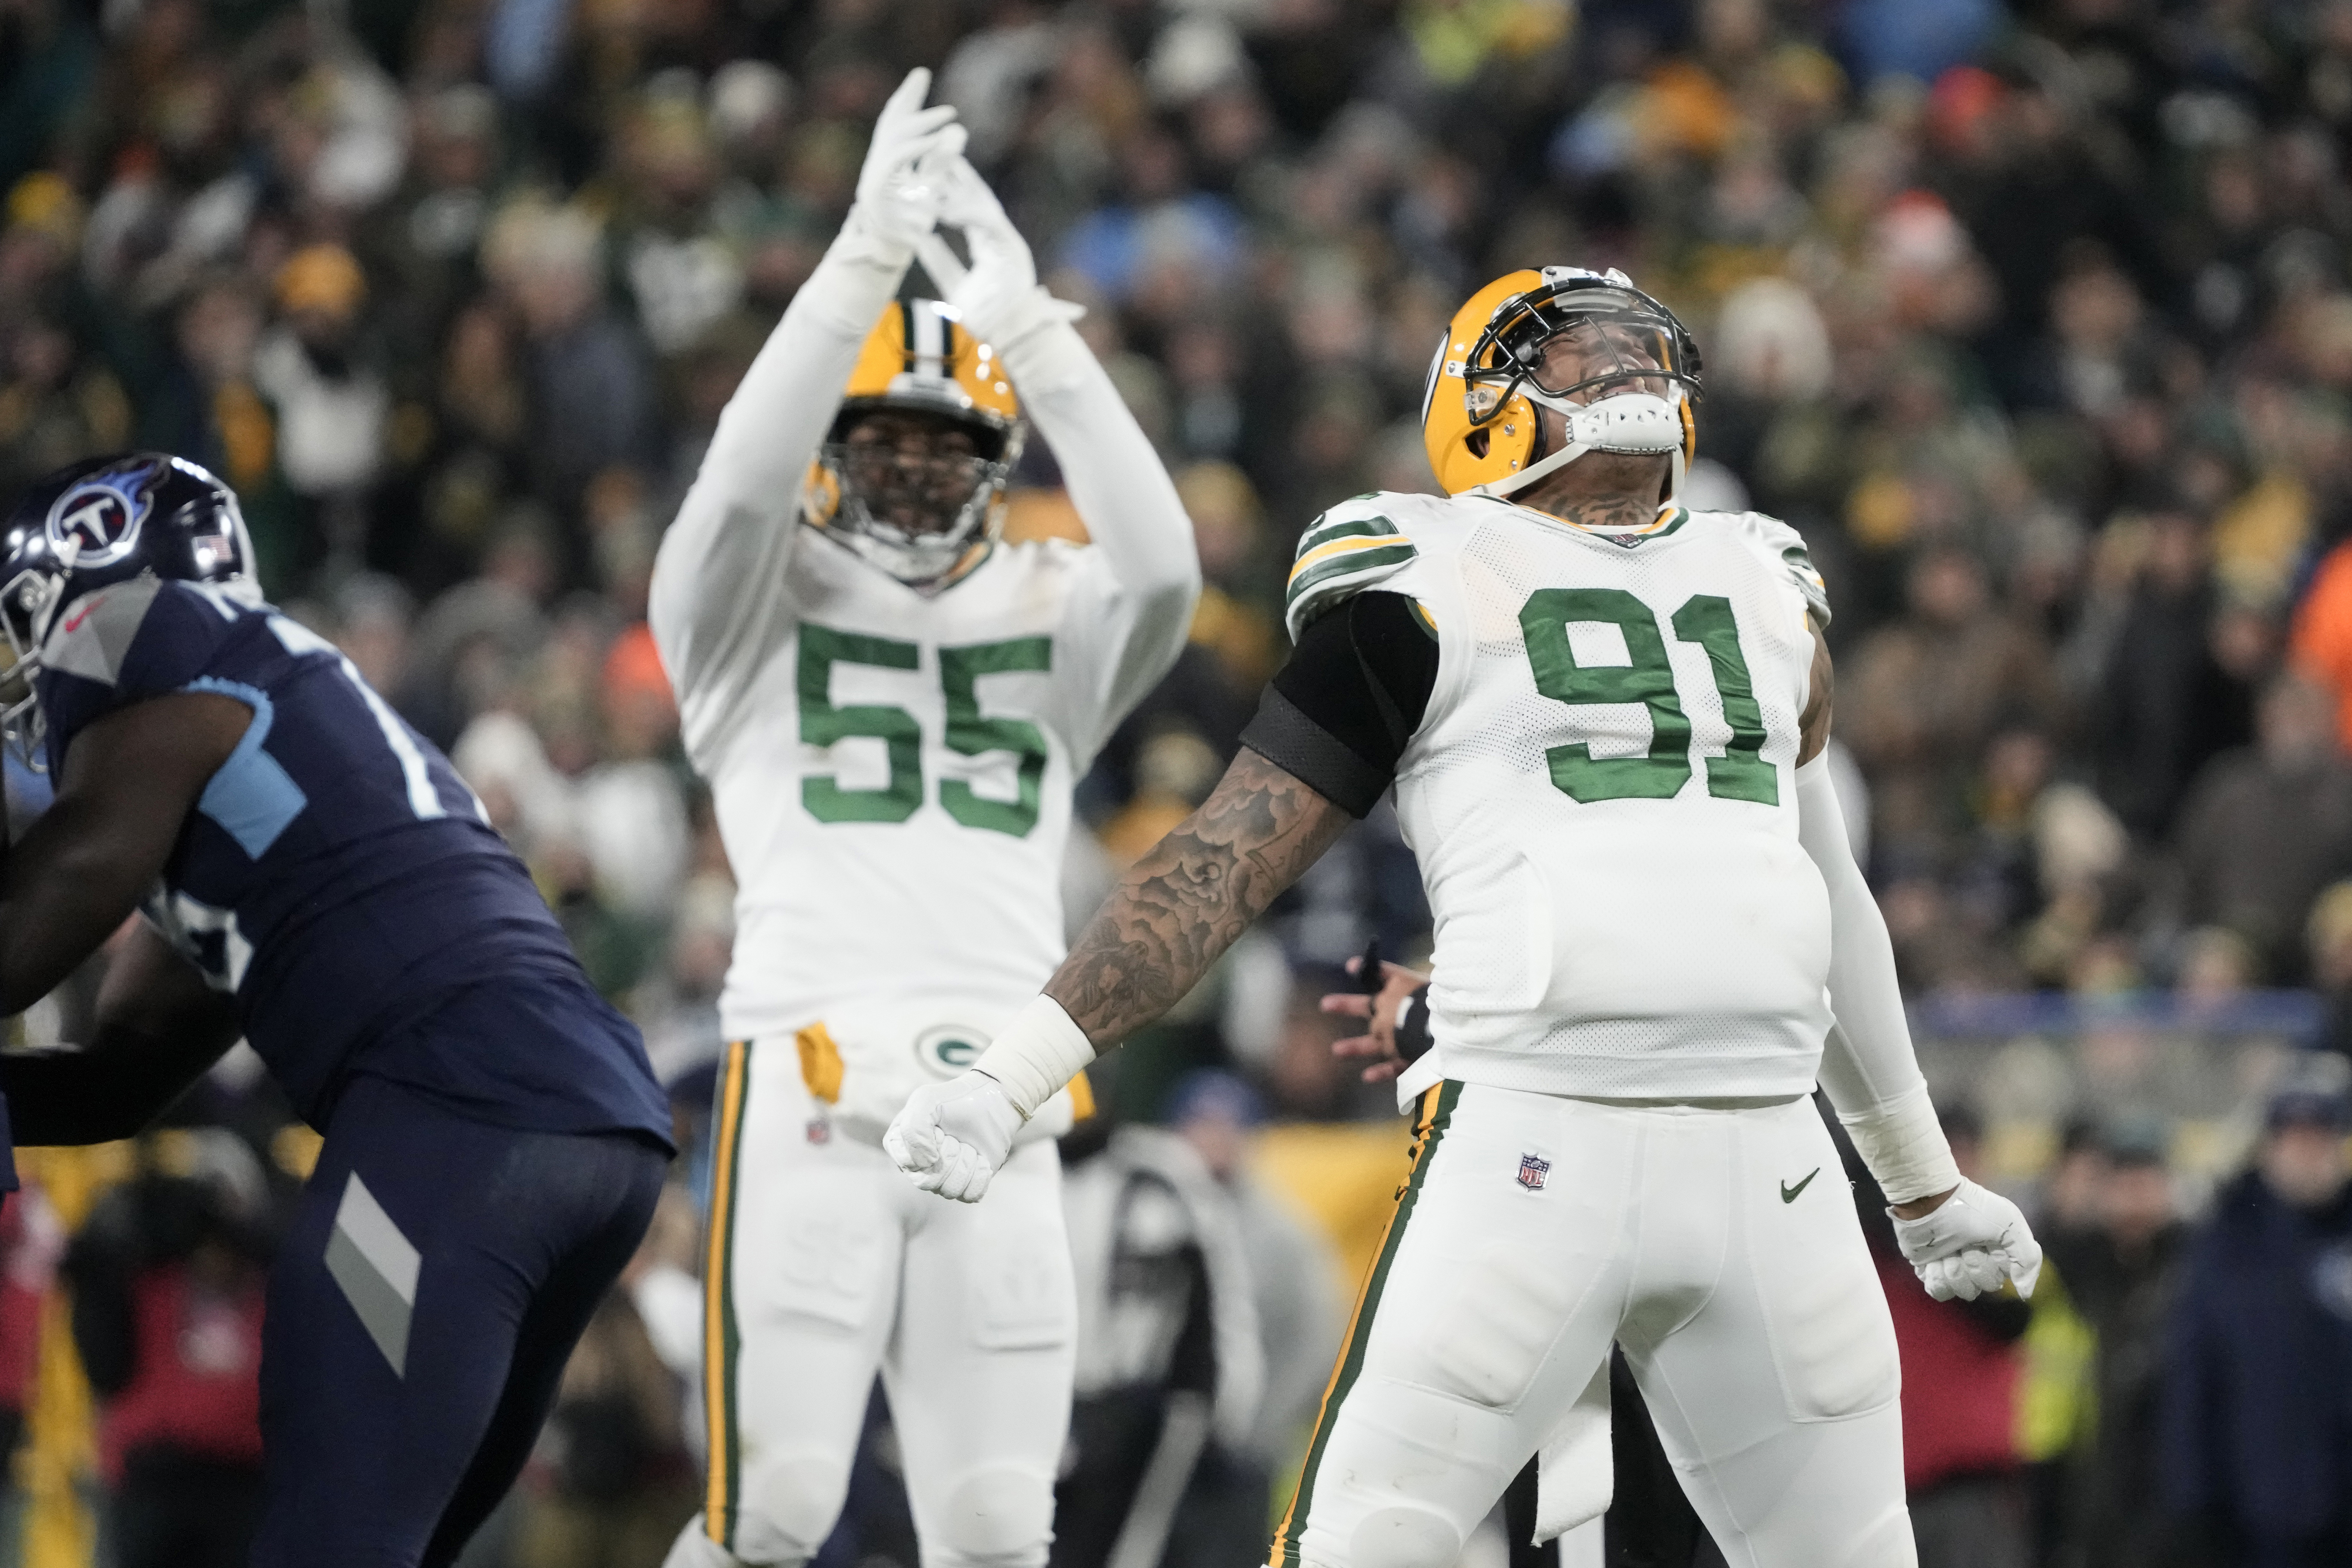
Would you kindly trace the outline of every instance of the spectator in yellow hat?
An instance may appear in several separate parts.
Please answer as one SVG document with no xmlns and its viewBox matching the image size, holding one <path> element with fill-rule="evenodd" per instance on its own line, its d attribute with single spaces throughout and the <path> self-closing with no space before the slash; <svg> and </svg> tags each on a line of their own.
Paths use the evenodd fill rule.
<svg viewBox="0 0 2352 1568">
<path fill-rule="evenodd" d="M 279 434 L 278 456 L 288 486 L 302 504 L 295 548 L 299 565 L 337 559 L 356 564 L 362 556 L 373 490 L 383 468 L 390 394 L 361 337 L 362 312 L 368 297 L 367 279 L 358 261 L 341 245 L 320 243 L 299 249 L 278 268 L 272 288 L 278 320 L 255 353 L 254 380 L 275 410 Z"/>
</svg>

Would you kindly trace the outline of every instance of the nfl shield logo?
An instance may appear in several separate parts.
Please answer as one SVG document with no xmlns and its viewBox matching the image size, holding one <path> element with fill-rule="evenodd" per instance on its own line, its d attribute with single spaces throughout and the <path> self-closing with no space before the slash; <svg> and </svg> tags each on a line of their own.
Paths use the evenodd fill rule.
<svg viewBox="0 0 2352 1568">
<path fill-rule="evenodd" d="M 1539 1191 L 1544 1187 L 1547 1174 L 1550 1167 L 1550 1162 L 1533 1153 L 1523 1153 L 1520 1160 L 1517 1178 L 1519 1184 L 1528 1191 Z"/>
</svg>

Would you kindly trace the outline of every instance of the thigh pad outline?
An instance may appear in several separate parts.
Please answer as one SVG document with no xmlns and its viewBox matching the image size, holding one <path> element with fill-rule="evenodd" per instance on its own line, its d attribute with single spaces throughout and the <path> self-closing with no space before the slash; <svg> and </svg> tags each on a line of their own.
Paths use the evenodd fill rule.
<svg viewBox="0 0 2352 1568">
<path fill-rule="evenodd" d="M 815 1452 L 780 1454 L 750 1467 L 743 1484 L 743 1499 L 737 1514 L 733 1552 L 745 1563 L 795 1568 L 815 1555 L 829 1534 L 844 1503 L 849 1472 L 845 1459 Z"/>
<path fill-rule="evenodd" d="M 884 1275 L 897 1250 L 874 1216 L 858 1208 L 843 1210 L 814 1205 L 793 1215 L 782 1230 L 777 1255 L 769 1261 L 772 1275 L 763 1303 L 775 1310 L 852 1331 L 865 1326 L 882 1307 Z"/>
</svg>

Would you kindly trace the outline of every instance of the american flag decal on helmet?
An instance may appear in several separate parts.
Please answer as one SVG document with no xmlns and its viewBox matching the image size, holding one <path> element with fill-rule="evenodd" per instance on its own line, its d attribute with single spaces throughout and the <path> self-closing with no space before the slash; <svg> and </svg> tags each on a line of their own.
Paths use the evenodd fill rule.
<svg viewBox="0 0 2352 1568">
<path fill-rule="evenodd" d="M 1523 1153 L 1520 1159 L 1517 1178 L 1519 1184 L 1528 1191 L 1541 1191 L 1552 1163 L 1534 1153 Z"/>
</svg>

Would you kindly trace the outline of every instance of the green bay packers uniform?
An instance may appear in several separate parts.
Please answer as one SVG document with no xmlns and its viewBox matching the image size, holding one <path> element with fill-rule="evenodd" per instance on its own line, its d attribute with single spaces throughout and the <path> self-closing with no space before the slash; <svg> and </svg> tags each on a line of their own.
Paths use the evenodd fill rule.
<svg viewBox="0 0 2352 1568">
<path fill-rule="evenodd" d="M 1853 864 L 1801 807 L 1797 762 L 1825 591 L 1795 530 L 1759 514 L 1691 513 L 1675 501 L 1691 448 L 1699 354 L 1676 321 L 1619 278 L 1551 269 L 1501 278 L 1465 304 L 1433 361 L 1423 429 L 1445 496 L 1376 494 L 1332 509 L 1303 534 L 1287 588 L 1296 650 L 1244 742 L 1359 815 L 1389 786 L 1436 919 L 1426 1052 L 1399 1077 L 1400 1100 L 1417 1112 L 1417 1157 L 1360 1304 L 1272 1560 L 1282 1568 L 1420 1568 L 1448 1561 L 1531 1454 L 1540 1458 L 1538 1534 L 1594 1531 L 1611 1496 L 1608 1371 L 1612 1342 L 1622 1345 L 1688 1497 L 1731 1561 L 1769 1568 L 1909 1564 L 1895 1338 L 1833 1143 L 1810 1100 L 1830 1033 L 1832 903 L 1820 862 Z M 1517 503 L 1530 483 L 1591 450 L 1667 453 L 1665 505 L 1638 523 L 1586 528 Z M 1583 323 L 1643 340 L 1643 363 L 1675 374 L 1560 389 L 1540 385 L 1540 344 Z M 1538 404 L 1563 416 L 1566 443 L 1545 441 Z"/>
<path fill-rule="evenodd" d="M 1896 1563 L 1906 1549 L 1894 1340 L 1833 1144 L 1810 1101 L 1831 1016 L 1824 993 L 1832 922 L 1822 876 L 1801 841 L 1795 762 L 1823 591 L 1795 531 L 1765 516 L 1667 510 L 1640 529 L 1585 530 L 1498 498 L 1381 494 L 1333 508 L 1301 539 L 1287 608 L 1298 648 L 1244 742 L 1354 811 L 1391 782 L 1401 827 L 1420 861 L 1435 921 L 1429 1049 L 1400 1079 L 1401 1100 L 1418 1113 L 1419 1153 L 1356 1318 L 1275 1556 L 1281 1568 L 1367 1568 L 1433 1560 L 1475 1525 L 1531 1452 L 1543 1455 L 1542 1518 L 1548 1531 L 1575 1527 L 1608 1504 L 1608 1352 L 1622 1342 L 1695 1504 L 1719 1541 L 1749 1546 L 1758 1563 Z M 1362 775 L 1363 742 L 1339 759 L 1318 739 L 1345 731 L 1317 663 L 1389 677 L 1356 710 L 1392 708 L 1398 743 Z"/>
<path fill-rule="evenodd" d="M 1293 655 L 1271 682 L 1216 809 L 1265 816 L 1223 846 L 1172 837 L 1160 847 L 1197 886 L 1219 887 L 1282 835 L 1330 830 L 1330 807 L 1360 817 L 1391 789 L 1437 922 L 1425 1052 L 1398 1079 L 1419 1115 L 1418 1151 L 1365 1289 L 1274 1552 L 1277 1568 L 1445 1568 L 1528 1460 L 1538 1459 L 1538 1536 L 1583 1528 L 1609 1504 L 1609 1347 L 1621 1344 L 1687 1498 L 1729 1561 L 1757 1568 L 1911 1568 L 1894 1331 L 1831 1135 L 1809 1099 L 1817 1081 L 1896 1213 L 1895 1239 L 1931 1295 L 2032 1288 L 2041 1253 L 2016 1205 L 1960 1176 L 1910 1046 L 1885 924 L 1854 861 L 1829 773 L 1811 684 L 1829 603 L 1796 533 L 1770 518 L 1684 510 L 1700 354 L 1678 320 L 1619 274 L 1552 267 L 1499 278 L 1464 305 L 1433 357 L 1423 430 L 1444 497 L 1378 494 L 1333 509 L 1304 531 L 1288 584 Z M 1181 962 L 1122 932 L 1145 907 L 1130 883 L 1095 918 L 1076 963 L 1004 1027 L 970 1072 L 913 1092 L 884 1138 L 899 1168 L 948 1198 L 986 1202 L 1021 1128 L 1139 1009 L 1103 1006 L 1085 993 L 1110 962 Z M 1532 486 L 1591 454 L 1609 454 L 1586 485 Z"/>
<path fill-rule="evenodd" d="M 1380 495 L 1334 507 L 1303 538 L 1286 611 L 1295 634 L 1350 595 L 1374 585 L 1416 603 L 1440 651 L 1435 686 L 1394 775 L 1400 825 L 1420 860 L 1436 923 L 1434 1052 L 1415 1066 L 1412 1087 L 1445 1078 L 1546 1092 L 1643 1097 L 1809 1094 L 1828 1013 L 1822 992 L 1830 925 L 1820 877 L 1799 844 L 1793 771 L 1813 648 L 1807 616 L 1827 620 L 1826 598 L 1796 532 L 1759 514 L 1665 513 L 1653 527 L 1611 535 L 1576 528 L 1499 499 Z"/>
<path fill-rule="evenodd" d="M 1068 1092 L 1034 1120 L 998 1194 L 971 1210 L 938 1204 L 909 1186 L 875 1145 L 911 1089 L 965 1068 L 1064 953 L 1059 877 L 1076 781 L 1116 724 L 1181 650 L 1199 581 L 1190 525 L 1151 447 L 1076 332 L 1057 316 L 998 356 L 939 303 L 892 301 L 907 263 L 845 235 L 793 303 L 732 400 L 656 563 L 649 619 L 678 694 L 687 752 L 709 786 L 739 889 L 734 954 L 719 1007 L 730 1045 L 720 1079 L 706 1322 L 709 1473 L 705 1511 L 673 1551 L 672 1563 L 799 1563 L 815 1552 L 835 1522 L 877 1368 L 892 1399 L 916 1521 L 930 1567 L 1036 1568 L 1044 1563 L 1072 1379 L 1073 1299 L 1052 1137 L 1076 1112 Z M 868 407 L 940 415 L 981 437 L 954 526 L 913 536 L 862 517 L 840 428 Z M 1048 442 L 1093 543 L 1001 542 L 996 521 L 1024 414 Z"/>
</svg>

